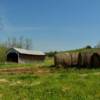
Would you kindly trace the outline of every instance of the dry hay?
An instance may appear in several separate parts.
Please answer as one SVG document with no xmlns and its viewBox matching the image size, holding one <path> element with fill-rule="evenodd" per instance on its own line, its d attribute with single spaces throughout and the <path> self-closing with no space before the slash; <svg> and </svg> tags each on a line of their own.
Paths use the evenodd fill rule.
<svg viewBox="0 0 100 100">
<path fill-rule="evenodd" d="M 93 68 L 100 67 L 100 54 L 92 52 L 85 52 L 79 53 L 81 52 L 76 52 L 74 53 L 65 53 L 61 54 L 60 52 L 60 54 L 56 54 L 54 58 L 54 60 L 55 66 L 60 67 L 58 66 L 65 67 L 67 68 L 68 67 L 73 67 L 74 66 L 78 68 L 78 67 L 85 68 Z"/>
<path fill-rule="evenodd" d="M 100 57 L 97 53 L 89 52 L 83 52 L 85 53 L 81 53 L 81 58 L 82 56 L 81 60 L 82 58 L 81 63 L 81 65 L 82 67 L 91 68 L 99 67 L 100 65 Z"/>
<path fill-rule="evenodd" d="M 0 79 L 0 83 L 7 83 L 10 82 L 6 79 Z"/>
<path fill-rule="evenodd" d="M 46 76 L 48 73 L 50 76 L 51 72 L 50 69 L 44 68 L 35 68 L 34 70 L 34 74 L 38 76 Z"/>
<path fill-rule="evenodd" d="M 77 52 L 75 53 L 71 53 L 71 65 L 73 66 L 77 66 L 77 67 L 81 65 L 81 53 Z"/>
<path fill-rule="evenodd" d="M 83 67 L 87 66 L 85 64 L 86 53 L 81 53 L 81 67 L 85 68 Z"/>
<path fill-rule="evenodd" d="M 31 68 L 24 68 L 18 67 L 20 68 L 6 68 L 0 69 L 0 74 L 7 73 L 12 74 L 16 74 L 19 73 L 17 74 L 28 73 L 33 73 L 33 69 Z"/>
<path fill-rule="evenodd" d="M 88 76 L 87 72 L 86 74 L 79 74 L 80 77 L 87 77 Z"/>
<path fill-rule="evenodd" d="M 55 62 L 54 60 L 55 64 L 55 66 L 60 67 L 58 66 L 68 67 L 66 66 L 71 66 L 71 57 L 70 53 L 66 53 L 62 54 L 56 54 L 54 58 Z"/>
<path fill-rule="evenodd" d="M 20 81 L 10 82 L 12 83 L 8 85 L 12 86 L 21 85 L 24 84 L 19 80 Z"/>
<path fill-rule="evenodd" d="M 68 86 L 63 84 L 62 91 L 64 92 L 69 91 L 73 88 L 72 87 L 68 85 Z"/>
<path fill-rule="evenodd" d="M 4 97 L 3 96 L 2 92 L 1 94 L 0 92 L 0 98 Z"/>
<path fill-rule="evenodd" d="M 65 66 L 71 66 L 71 57 L 70 53 L 65 53 L 64 56 L 63 62 Z"/>
<path fill-rule="evenodd" d="M 81 64 L 81 54 L 77 52 L 78 53 L 66 53 L 60 54 L 56 54 L 54 59 L 55 59 L 54 63 L 55 61 L 55 66 L 62 66 L 67 67 L 76 66 L 80 66 Z"/>
<path fill-rule="evenodd" d="M 92 56 L 91 61 L 91 65 L 93 68 L 98 67 L 100 67 L 100 57 L 98 53 L 94 53 Z"/>
</svg>

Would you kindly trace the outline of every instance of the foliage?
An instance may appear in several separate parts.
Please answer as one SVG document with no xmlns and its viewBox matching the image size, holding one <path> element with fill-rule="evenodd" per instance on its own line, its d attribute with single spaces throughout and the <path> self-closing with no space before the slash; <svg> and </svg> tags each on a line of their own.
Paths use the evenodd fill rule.
<svg viewBox="0 0 100 100">
<path fill-rule="evenodd" d="M 0 63 L 5 63 L 6 59 L 6 53 L 7 49 L 4 45 L 0 44 Z"/>
<path fill-rule="evenodd" d="M 58 52 L 56 51 L 52 52 L 54 51 L 49 51 L 51 52 L 47 52 L 46 55 L 49 57 L 54 57 L 54 55 Z"/>
<path fill-rule="evenodd" d="M 6 61 L 6 51 L 9 49 L 7 48 L 15 47 L 19 48 L 32 49 L 32 40 L 28 38 L 24 39 L 26 38 L 21 37 L 18 39 L 14 37 L 13 38 L 9 38 L 4 42 L 0 43 L 0 64 L 3 63 L 7 62 Z"/>
<path fill-rule="evenodd" d="M 88 45 L 84 48 L 88 49 L 92 49 L 93 48 L 89 45 Z"/>
</svg>

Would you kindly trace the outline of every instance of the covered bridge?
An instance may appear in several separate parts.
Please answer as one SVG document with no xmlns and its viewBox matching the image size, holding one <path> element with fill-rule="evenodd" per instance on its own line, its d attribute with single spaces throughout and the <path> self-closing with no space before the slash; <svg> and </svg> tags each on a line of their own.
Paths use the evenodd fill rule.
<svg viewBox="0 0 100 100">
<path fill-rule="evenodd" d="M 7 53 L 7 62 L 21 63 L 24 63 L 22 64 L 27 63 L 33 63 L 35 61 L 44 61 L 45 59 L 45 53 L 41 52 L 42 51 L 37 51 L 29 50 L 18 48 L 12 48 L 8 50 Z"/>
</svg>

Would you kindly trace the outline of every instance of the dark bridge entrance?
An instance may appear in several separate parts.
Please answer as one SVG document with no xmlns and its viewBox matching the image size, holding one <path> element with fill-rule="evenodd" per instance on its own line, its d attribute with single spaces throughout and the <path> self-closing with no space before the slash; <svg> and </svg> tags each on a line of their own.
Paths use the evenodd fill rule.
<svg viewBox="0 0 100 100">
<path fill-rule="evenodd" d="M 14 53 L 9 53 L 7 56 L 7 61 L 10 62 L 18 63 L 18 54 Z"/>
</svg>

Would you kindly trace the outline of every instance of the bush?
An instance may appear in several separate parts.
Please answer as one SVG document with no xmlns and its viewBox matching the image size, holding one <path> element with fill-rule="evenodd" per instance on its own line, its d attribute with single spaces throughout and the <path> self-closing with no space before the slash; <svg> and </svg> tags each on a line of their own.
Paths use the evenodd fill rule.
<svg viewBox="0 0 100 100">
<path fill-rule="evenodd" d="M 88 45 L 84 48 L 89 49 L 93 48 L 89 45 Z"/>
<path fill-rule="evenodd" d="M 0 63 L 5 63 L 6 59 L 6 54 L 7 48 L 1 45 L 0 46 Z"/>
<path fill-rule="evenodd" d="M 46 55 L 49 57 L 54 57 L 54 55 L 58 52 L 54 51 L 54 53 L 52 50 L 51 52 L 47 52 Z"/>
</svg>

